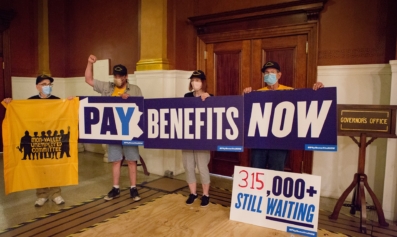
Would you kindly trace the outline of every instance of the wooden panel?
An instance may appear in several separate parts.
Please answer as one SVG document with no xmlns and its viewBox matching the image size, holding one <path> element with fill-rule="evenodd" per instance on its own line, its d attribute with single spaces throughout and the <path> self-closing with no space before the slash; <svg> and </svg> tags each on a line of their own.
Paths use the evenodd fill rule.
<svg viewBox="0 0 397 237">
<path fill-rule="evenodd" d="M 240 59 L 241 51 L 240 50 L 236 51 L 222 51 L 214 53 L 215 68 L 216 88 L 216 96 L 228 95 L 232 95 L 239 94 L 240 70 L 241 61 Z M 212 173 L 230 176 L 233 174 L 234 169 L 234 165 L 239 165 L 239 153 L 229 152 L 219 152 L 215 151 L 211 152 L 212 158 L 212 162 L 211 171 Z"/>
<path fill-rule="evenodd" d="M 0 85 L 4 85 L 4 73 L 2 65 L 3 65 L 3 58 L 4 57 L 0 56 Z M 0 101 L 4 101 L 3 100 L 5 97 L 5 88 L 2 86 L 0 90 Z M 5 115 L 5 110 L 4 106 L 1 105 L 0 108 L 0 117 L 2 121 Z M 3 143 L 1 138 L 0 141 L 0 152 L 3 152 Z M 2 134 L 2 127 L 0 127 L 0 134 Z"/>
<path fill-rule="evenodd" d="M 196 43 L 197 34 L 195 29 L 191 25 L 186 23 L 186 19 L 190 16 L 193 15 L 195 10 L 193 1 L 167 0 L 168 7 L 167 18 L 167 22 L 168 26 L 167 31 L 167 36 L 168 40 L 167 45 L 167 56 L 170 63 L 173 69 L 184 70 L 193 70 L 191 71 L 202 68 L 196 68 L 197 64 L 196 55 Z"/>
<path fill-rule="evenodd" d="M 304 59 L 296 60 L 298 64 L 294 64 L 294 67 L 304 67 L 299 64 L 301 62 L 305 62 L 307 71 L 295 75 L 301 78 L 305 77 L 305 79 L 295 81 L 294 87 L 302 88 L 313 84 L 317 79 L 317 23 L 309 23 L 305 24 L 283 27 L 276 27 L 263 29 L 259 29 L 247 31 L 230 32 L 219 34 L 200 35 L 200 39 L 205 43 L 212 44 L 219 42 L 232 41 L 230 40 L 241 41 L 252 40 L 252 45 L 253 49 L 251 55 L 251 66 L 252 70 L 248 80 L 245 77 L 242 83 L 243 88 L 251 86 L 255 89 L 263 87 L 262 80 L 258 79 L 263 77 L 260 70 L 264 62 L 262 50 L 262 40 L 267 40 L 268 45 L 264 45 L 264 49 L 271 49 L 271 46 L 276 48 L 287 43 L 290 37 L 285 35 L 295 35 L 292 42 L 282 47 L 285 48 L 293 48 L 297 45 L 302 45 L 302 47 L 297 47 L 295 53 L 304 55 Z M 308 43 L 308 53 L 306 56 L 306 39 Z"/>
<path fill-rule="evenodd" d="M 11 49 L 12 54 L 11 61 L 11 70 L 12 76 L 30 76 L 32 77 L 37 76 L 38 68 L 38 48 L 37 43 L 38 39 L 37 30 L 38 32 L 37 19 L 37 12 L 38 6 L 37 1 L 14 0 L 12 6 L 16 13 L 15 17 L 10 27 Z"/>
<path fill-rule="evenodd" d="M 284 85 L 290 86 L 296 88 L 305 88 L 309 85 L 307 74 L 307 64 L 306 47 L 307 35 L 294 35 L 296 36 L 277 37 L 253 40 L 253 70 L 252 68 L 254 78 L 262 78 L 258 80 L 253 79 L 252 86 L 255 90 L 266 86 L 263 80 L 263 76 L 260 70 L 264 63 L 269 60 L 278 62 L 280 66 L 282 75 L 279 82 Z M 312 152 L 298 151 L 290 151 L 286 163 L 285 170 L 298 173 L 303 172 L 308 173 L 312 173 Z"/>
<path fill-rule="evenodd" d="M 282 76 L 279 83 L 296 88 L 306 88 L 308 84 L 307 75 L 307 60 L 306 47 L 307 35 L 294 35 L 296 36 L 277 37 L 265 39 L 261 39 L 261 48 L 262 52 L 261 59 L 255 58 L 254 63 L 257 68 L 261 68 L 265 62 L 270 60 L 278 62 L 281 68 Z M 263 79 L 260 87 L 264 86 Z M 258 53 L 254 56 L 258 57 L 260 55 Z M 258 74 L 261 72 L 257 72 Z"/>
<path fill-rule="evenodd" d="M 236 41 L 224 43 L 212 44 L 207 44 L 207 61 L 206 63 L 207 77 L 209 84 L 209 90 L 214 92 L 215 96 L 232 95 L 240 95 L 242 91 L 242 86 L 245 80 L 250 80 L 251 70 L 250 62 L 251 58 L 250 54 L 251 50 L 251 43 L 248 39 L 243 41 Z M 209 165 L 211 173 L 231 176 L 233 173 L 235 165 L 242 165 L 247 166 L 249 163 L 248 153 L 218 152 L 211 152 L 211 160 Z"/>
<path fill-rule="evenodd" d="M 99 3 L 94 0 L 81 1 L 79 0 L 68 0 L 66 6 L 67 19 L 66 26 L 67 43 L 66 64 L 66 76 L 68 77 L 84 75 L 85 68 L 87 64 L 87 59 L 90 54 L 94 54 L 100 59 L 110 59 L 110 67 L 119 63 L 125 65 L 130 73 L 134 72 L 139 59 L 138 28 L 138 6 L 139 1 L 119 0 L 116 5 L 114 1 L 102 1 Z"/>
<path fill-rule="evenodd" d="M 294 87 L 294 78 L 295 80 L 294 71 L 294 65 L 295 57 L 294 59 L 295 52 L 295 48 L 286 48 L 276 49 L 272 48 L 274 49 L 263 50 L 263 56 L 264 60 L 262 60 L 264 63 L 268 61 L 275 61 L 279 63 L 281 70 L 282 75 L 278 83 L 289 86 Z M 263 80 L 262 83 L 262 87 L 266 85 L 265 84 Z"/>
<path fill-rule="evenodd" d="M 215 53 L 215 66 L 216 88 L 216 96 L 229 95 L 236 95 L 240 93 L 240 85 L 239 87 L 240 81 L 240 51 L 233 52 L 223 52 Z"/>
<path fill-rule="evenodd" d="M 1 50 L 0 59 L 0 83 L 1 87 L 0 92 L 0 102 L 5 98 L 12 97 L 11 92 L 12 94 L 11 79 L 11 61 L 10 56 L 11 58 L 10 41 L 10 33 L 9 24 L 13 17 L 8 18 L 4 18 L 0 19 L 0 23 L 2 29 L 0 40 L 0 45 Z M 0 106 L 0 118 L 3 119 L 5 115 L 5 108 L 2 106 Z M 0 152 L 4 151 L 3 150 L 3 143 L 1 138 L 0 141 Z M 2 134 L 2 128 L 0 125 L 0 134 Z M 3 21 L 9 21 L 6 23 Z"/>
<path fill-rule="evenodd" d="M 272 27 L 276 24 L 285 25 L 289 25 L 306 22 L 307 18 L 307 15 L 303 13 L 299 14 L 286 16 L 279 16 L 276 18 L 269 18 L 253 19 L 242 21 L 237 21 L 226 23 L 221 24 L 216 24 L 199 28 L 198 32 L 201 34 L 205 34 L 218 33 L 232 31 L 237 31 L 251 29 L 256 29 L 264 27 Z"/>
<path fill-rule="evenodd" d="M 49 63 L 51 75 L 57 77 L 66 77 L 66 62 L 65 62 L 67 51 L 67 41 L 68 37 L 66 33 L 66 24 L 67 24 L 65 8 L 65 0 L 49 0 L 48 3 L 48 15 L 49 23 L 48 21 L 49 41 L 49 51 L 50 59 Z M 88 55 L 85 56 L 88 58 Z"/>
<path fill-rule="evenodd" d="M 275 4 L 292 1 L 290 0 L 251 0 L 239 1 L 219 0 L 215 1 L 211 0 L 198 0 L 200 1 L 196 1 L 196 15 L 214 14 L 223 12 L 228 11 L 234 11 L 243 9 L 248 8 L 264 6 L 274 4 Z"/>
<path fill-rule="evenodd" d="M 397 19 L 395 15 L 397 11 L 397 1 L 391 0 L 380 1 L 372 0 L 365 0 L 361 1 L 328 1 L 325 6 L 324 10 L 321 14 L 319 34 L 319 65 L 339 65 L 362 64 L 368 64 L 389 63 L 389 60 L 395 59 L 396 47 L 396 31 Z M 371 16 L 370 18 L 365 16 Z"/>
</svg>

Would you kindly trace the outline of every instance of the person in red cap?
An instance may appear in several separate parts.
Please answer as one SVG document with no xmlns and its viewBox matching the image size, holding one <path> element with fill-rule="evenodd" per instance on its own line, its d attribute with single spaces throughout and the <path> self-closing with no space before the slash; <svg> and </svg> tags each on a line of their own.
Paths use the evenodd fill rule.
<svg viewBox="0 0 397 237">
<path fill-rule="evenodd" d="M 285 163 L 289 150 L 275 149 L 251 149 L 251 167 L 258 168 L 265 168 L 280 171 L 284 171 Z M 273 61 L 267 61 L 263 66 L 261 70 L 263 74 L 263 78 L 266 85 L 265 87 L 258 89 L 258 91 L 279 90 L 293 90 L 294 88 L 283 85 L 279 83 L 279 81 L 282 75 L 279 64 Z M 319 82 L 315 82 L 313 86 L 313 91 L 324 87 L 323 83 Z M 248 87 L 243 90 L 243 94 L 252 92 L 252 87 Z"/>
</svg>

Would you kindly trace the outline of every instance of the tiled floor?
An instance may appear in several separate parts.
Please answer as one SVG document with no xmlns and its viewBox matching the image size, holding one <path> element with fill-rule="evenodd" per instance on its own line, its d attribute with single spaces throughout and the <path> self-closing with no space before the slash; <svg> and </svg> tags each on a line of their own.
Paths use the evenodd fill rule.
<svg viewBox="0 0 397 237">
<path fill-rule="evenodd" d="M 0 230 L 43 215 L 60 209 L 72 205 L 106 194 L 112 187 L 112 164 L 103 162 L 103 154 L 87 152 L 79 153 L 79 185 L 73 186 L 62 187 L 62 196 L 67 203 L 58 206 L 54 202 L 49 201 L 42 207 L 35 207 L 34 204 L 36 200 L 36 190 L 31 190 L 13 193 L 6 196 L 4 192 L 4 181 L 0 183 Z M 120 187 L 126 187 L 130 186 L 128 177 L 128 169 L 126 167 L 121 169 Z M 142 172 L 138 172 L 137 182 L 141 183 L 150 181 L 161 177 L 156 175 L 145 176 Z M 0 176 L 2 180 L 4 176 L 3 171 L 3 157 L 1 153 L 0 157 L 1 161 L 0 168 Z"/>
<path fill-rule="evenodd" d="M 88 200 L 104 195 L 110 190 L 112 183 L 112 166 L 108 163 L 103 163 L 102 154 L 83 152 L 79 154 L 79 185 L 64 187 L 62 189 L 62 195 L 67 203 L 59 206 L 52 202 L 47 202 L 44 206 L 39 208 L 33 206 L 36 199 L 35 190 L 24 191 L 10 194 L 5 197 L 4 190 L 4 182 L 0 182 L 0 230 L 8 228 L 20 223 L 42 216 L 68 206 L 75 205 Z M 232 190 L 232 178 L 216 176 L 211 176 L 211 186 L 225 189 Z M 335 204 L 336 200 L 327 198 L 321 198 L 320 205 L 320 209 L 327 211 L 332 211 Z M 155 175 L 145 176 L 142 172 L 138 172 L 137 182 L 140 184 L 160 178 L 160 176 Z M 120 186 L 124 188 L 129 186 L 128 171 L 126 167 L 122 169 Z M 4 177 L 3 170 L 2 154 L 0 154 L 0 177 Z M 368 212 L 369 219 L 376 221 L 376 214 L 373 210 Z M 344 207 L 341 212 L 341 214 L 349 215 L 349 209 Z M 175 177 L 173 178 L 184 180 L 184 174 Z M 395 226 L 395 223 L 389 222 L 390 224 Z"/>
</svg>

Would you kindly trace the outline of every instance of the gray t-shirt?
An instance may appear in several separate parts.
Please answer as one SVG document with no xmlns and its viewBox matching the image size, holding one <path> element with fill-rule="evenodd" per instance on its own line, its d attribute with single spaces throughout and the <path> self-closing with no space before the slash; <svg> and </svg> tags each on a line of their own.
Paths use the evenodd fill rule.
<svg viewBox="0 0 397 237">
<path fill-rule="evenodd" d="M 93 87 L 94 91 L 98 92 L 99 93 L 103 96 L 111 96 L 114 90 L 115 85 L 111 82 L 108 82 L 100 81 L 96 79 L 94 79 L 94 83 Z M 125 92 L 126 93 L 131 96 L 142 96 L 142 94 L 140 89 L 138 86 L 131 84 L 127 84 Z"/>
</svg>

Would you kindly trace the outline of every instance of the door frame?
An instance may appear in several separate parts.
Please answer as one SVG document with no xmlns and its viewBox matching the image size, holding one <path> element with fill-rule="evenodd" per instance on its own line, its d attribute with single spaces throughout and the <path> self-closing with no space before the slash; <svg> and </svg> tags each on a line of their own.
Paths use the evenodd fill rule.
<svg viewBox="0 0 397 237">
<path fill-rule="evenodd" d="M 318 26 L 317 22 L 313 22 L 297 25 L 276 27 L 252 30 L 241 32 L 228 32 L 209 34 L 198 35 L 197 40 L 197 67 L 205 69 L 206 67 L 206 45 L 212 43 L 216 43 L 232 41 L 259 39 L 287 36 L 300 35 L 306 34 L 308 42 L 307 49 L 307 85 L 311 85 L 315 83 L 317 78 L 318 48 Z M 207 78 L 211 80 L 214 78 Z"/>
<path fill-rule="evenodd" d="M 0 65 L 0 72 L 2 76 L 0 81 L 2 93 L 0 93 L 4 96 L 0 96 L 0 101 L 8 97 L 12 98 L 11 67 L 11 60 L 10 31 L 9 27 L 12 19 L 13 19 L 16 13 L 12 10 L 0 10 L 0 35 L 1 33 L 0 42 L 2 51 L 2 55 L 0 55 L 2 58 L 2 62 Z M 0 142 L 0 152 L 4 151 L 3 150 L 3 143 L 1 137 Z M 1 115 L 5 114 L 5 109 L 1 107 Z M 2 134 L 2 128 L 0 128 L 0 134 Z M 0 119 L 3 119 L 2 115 Z"/>
<path fill-rule="evenodd" d="M 206 62 L 207 44 L 244 40 L 263 39 L 277 37 L 300 35 L 307 35 L 307 44 L 306 48 L 307 53 L 306 84 L 311 85 L 315 83 L 317 78 L 318 41 L 318 25 L 317 21 L 307 23 L 259 29 L 243 31 L 237 31 L 217 33 L 197 35 L 197 67 L 206 70 Z M 303 163 L 301 166 L 301 172 L 312 174 L 313 156 L 313 152 L 304 152 Z M 214 79 L 213 75 L 207 75 L 208 84 L 214 83 Z"/>
<path fill-rule="evenodd" d="M 0 65 L 3 71 L 4 78 L 4 84 L 5 96 L 7 97 L 11 97 L 11 56 L 10 35 L 10 31 L 9 27 L 12 20 L 16 14 L 14 10 L 1 10 L 0 8 L 0 34 L 2 34 L 2 42 L 0 42 L 1 45 L 2 43 L 3 55 L 4 68 L 3 70 L 3 65 Z"/>
<path fill-rule="evenodd" d="M 317 78 L 318 48 L 319 16 L 325 5 L 328 0 L 306 0 L 302 1 L 294 1 L 249 8 L 198 16 L 190 17 L 188 19 L 197 30 L 197 67 L 206 70 L 206 52 L 207 44 L 234 41 L 273 38 L 271 37 L 278 37 L 300 35 L 307 35 L 307 41 L 306 50 L 307 56 L 306 81 L 306 85 L 311 85 L 315 83 Z M 307 152 L 304 158 L 304 163 L 302 167 L 302 172 L 312 173 L 312 152 Z M 214 83 L 214 78 L 211 75 L 207 76 L 208 83 Z M 254 80 L 251 73 L 250 81 Z"/>
</svg>

